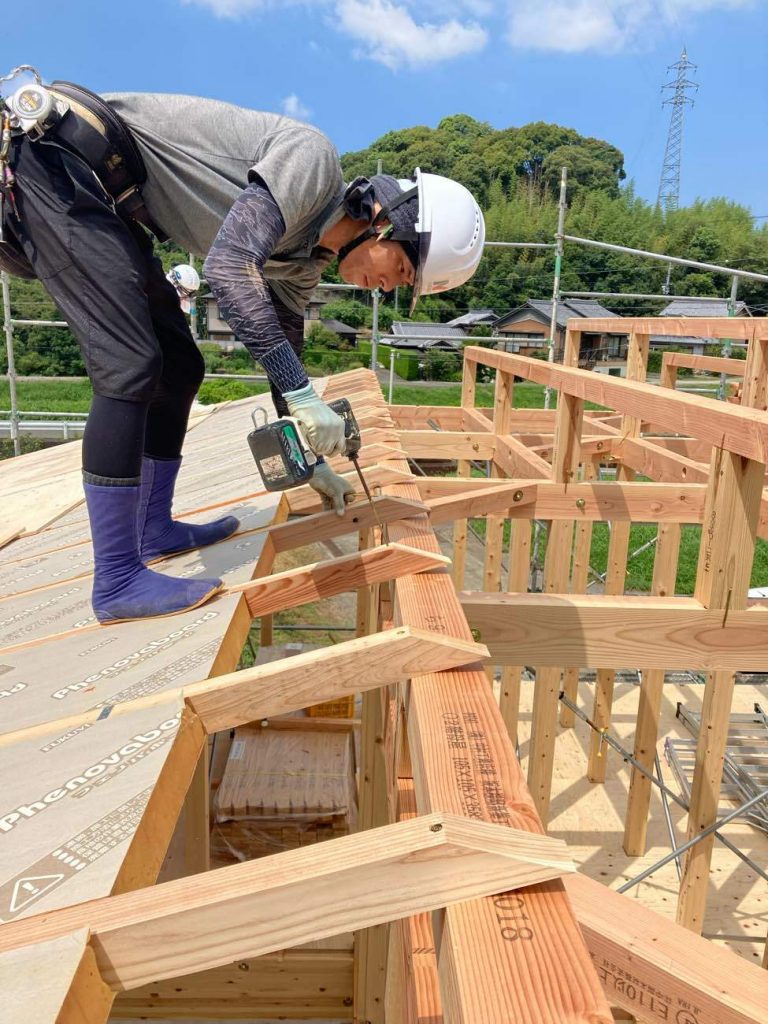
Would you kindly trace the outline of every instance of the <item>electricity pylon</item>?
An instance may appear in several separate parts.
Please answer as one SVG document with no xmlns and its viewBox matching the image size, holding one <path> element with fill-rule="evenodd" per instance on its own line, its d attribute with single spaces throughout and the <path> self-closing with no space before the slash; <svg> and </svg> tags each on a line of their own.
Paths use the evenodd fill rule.
<svg viewBox="0 0 768 1024">
<path fill-rule="evenodd" d="M 666 97 L 663 101 L 663 106 L 670 106 L 672 110 L 656 204 L 666 210 L 674 210 L 679 206 L 680 188 L 681 162 L 684 122 L 684 112 L 687 105 L 693 106 L 694 101 L 689 93 L 698 91 L 698 84 L 687 77 L 689 71 L 695 71 L 697 66 L 688 59 L 686 48 L 683 48 L 680 60 L 667 68 L 668 72 L 675 72 L 675 78 L 662 85 L 662 92 Z"/>
</svg>

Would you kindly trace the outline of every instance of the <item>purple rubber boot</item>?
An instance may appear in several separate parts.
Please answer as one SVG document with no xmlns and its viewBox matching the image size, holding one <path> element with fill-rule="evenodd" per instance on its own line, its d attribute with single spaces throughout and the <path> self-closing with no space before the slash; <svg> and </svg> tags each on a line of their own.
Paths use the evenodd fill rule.
<svg viewBox="0 0 768 1024">
<path fill-rule="evenodd" d="M 173 614 L 199 606 L 219 591 L 222 585 L 219 579 L 182 579 L 161 575 L 146 568 L 139 555 L 136 527 L 140 486 L 109 486 L 85 483 L 84 488 L 90 522 L 95 564 L 92 602 L 95 615 L 99 622 L 106 623 Z"/>
<path fill-rule="evenodd" d="M 227 538 L 237 531 L 240 522 L 233 516 L 227 516 L 206 524 L 193 524 L 172 520 L 171 513 L 174 490 L 182 459 L 160 460 L 144 456 L 142 463 L 141 494 L 137 521 L 140 555 L 145 563 L 158 558 L 210 545 Z"/>
</svg>

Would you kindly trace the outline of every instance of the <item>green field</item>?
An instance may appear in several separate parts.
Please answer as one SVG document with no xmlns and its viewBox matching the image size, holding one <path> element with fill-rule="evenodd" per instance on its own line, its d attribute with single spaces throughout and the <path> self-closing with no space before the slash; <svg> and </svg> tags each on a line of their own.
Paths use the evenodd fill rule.
<svg viewBox="0 0 768 1024">
<path fill-rule="evenodd" d="M 24 381 L 17 381 L 17 398 L 20 411 L 63 412 L 88 412 L 92 395 L 91 384 L 86 380 L 50 379 L 52 380 Z M 10 408 L 9 384 L 6 378 L 0 381 L 0 409 L 7 412 Z"/>
</svg>

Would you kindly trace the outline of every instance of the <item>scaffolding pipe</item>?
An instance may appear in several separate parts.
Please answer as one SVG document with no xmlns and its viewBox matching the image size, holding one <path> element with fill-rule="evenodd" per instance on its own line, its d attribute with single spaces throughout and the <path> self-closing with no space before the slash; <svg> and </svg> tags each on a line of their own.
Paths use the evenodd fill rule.
<svg viewBox="0 0 768 1024">
<path fill-rule="evenodd" d="M 768 798 L 768 788 L 766 788 L 728 814 L 717 820 L 683 844 L 673 850 L 666 856 L 627 882 L 616 891 L 623 893 L 643 880 L 670 861 L 679 857 L 705 838 L 714 833 L 736 818 L 741 816 L 754 805 Z M 752 866 L 765 878 L 766 874 L 753 864 Z"/>
<path fill-rule="evenodd" d="M 69 324 L 64 321 L 51 321 L 31 319 L 14 319 L 12 321 L 13 326 L 38 326 L 64 328 L 68 328 Z"/>
<path fill-rule="evenodd" d="M 563 291 L 560 295 L 565 298 L 611 298 L 657 300 L 661 301 L 690 300 L 694 299 L 698 302 L 722 303 L 727 300 L 721 297 L 708 297 L 661 294 L 629 293 L 582 291 Z"/>
<path fill-rule="evenodd" d="M 556 249 L 556 243 L 539 243 L 517 242 L 489 241 L 484 242 L 484 248 L 491 247 L 521 249 Z"/>
<path fill-rule="evenodd" d="M 666 793 L 662 789 L 661 794 L 662 807 L 664 812 L 665 822 L 670 842 L 670 846 L 674 851 L 676 844 L 675 833 L 670 811 L 668 798 Z M 655 763 L 656 773 L 660 781 L 664 782 L 661 763 L 657 750 L 655 754 Z M 675 864 L 678 880 L 682 880 L 682 870 L 680 858 L 676 856 Z"/>
<path fill-rule="evenodd" d="M 563 241 L 604 250 L 629 254 L 651 259 L 666 263 L 734 276 L 745 279 L 768 282 L 768 275 L 739 270 L 734 268 L 700 262 L 604 242 L 600 242 L 575 236 L 565 235 Z"/>
<path fill-rule="evenodd" d="M 3 271 L 0 274 L 0 287 L 2 292 L 3 306 L 3 319 L 6 342 L 7 360 L 7 373 L 11 408 L 10 431 L 14 449 L 14 455 L 18 457 L 21 453 L 19 430 L 19 421 L 13 341 L 14 327 L 11 312 L 9 278 L 7 272 Z"/>
</svg>

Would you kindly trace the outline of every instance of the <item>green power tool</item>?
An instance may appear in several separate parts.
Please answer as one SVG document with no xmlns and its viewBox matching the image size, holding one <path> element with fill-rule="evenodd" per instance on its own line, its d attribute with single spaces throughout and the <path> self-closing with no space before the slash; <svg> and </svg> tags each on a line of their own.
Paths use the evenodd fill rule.
<svg viewBox="0 0 768 1024">
<path fill-rule="evenodd" d="M 305 440 L 299 422 L 293 417 L 284 417 L 269 423 L 265 409 L 256 408 L 251 415 L 255 429 L 248 434 L 247 440 L 265 487 L 269 491 L 281 491 L 293 488 L 309 482 L 314 474 L 317 457 Z M 360 431 L 349 401 L 343 398 L 328 403 L 329 407 L 343 419 L 345 432 L 345 455 L 353 462 L 362 487 L 378 521 L 371 493 L 360 468 L 358 458 L 361 446 Z"/>
</svg>

